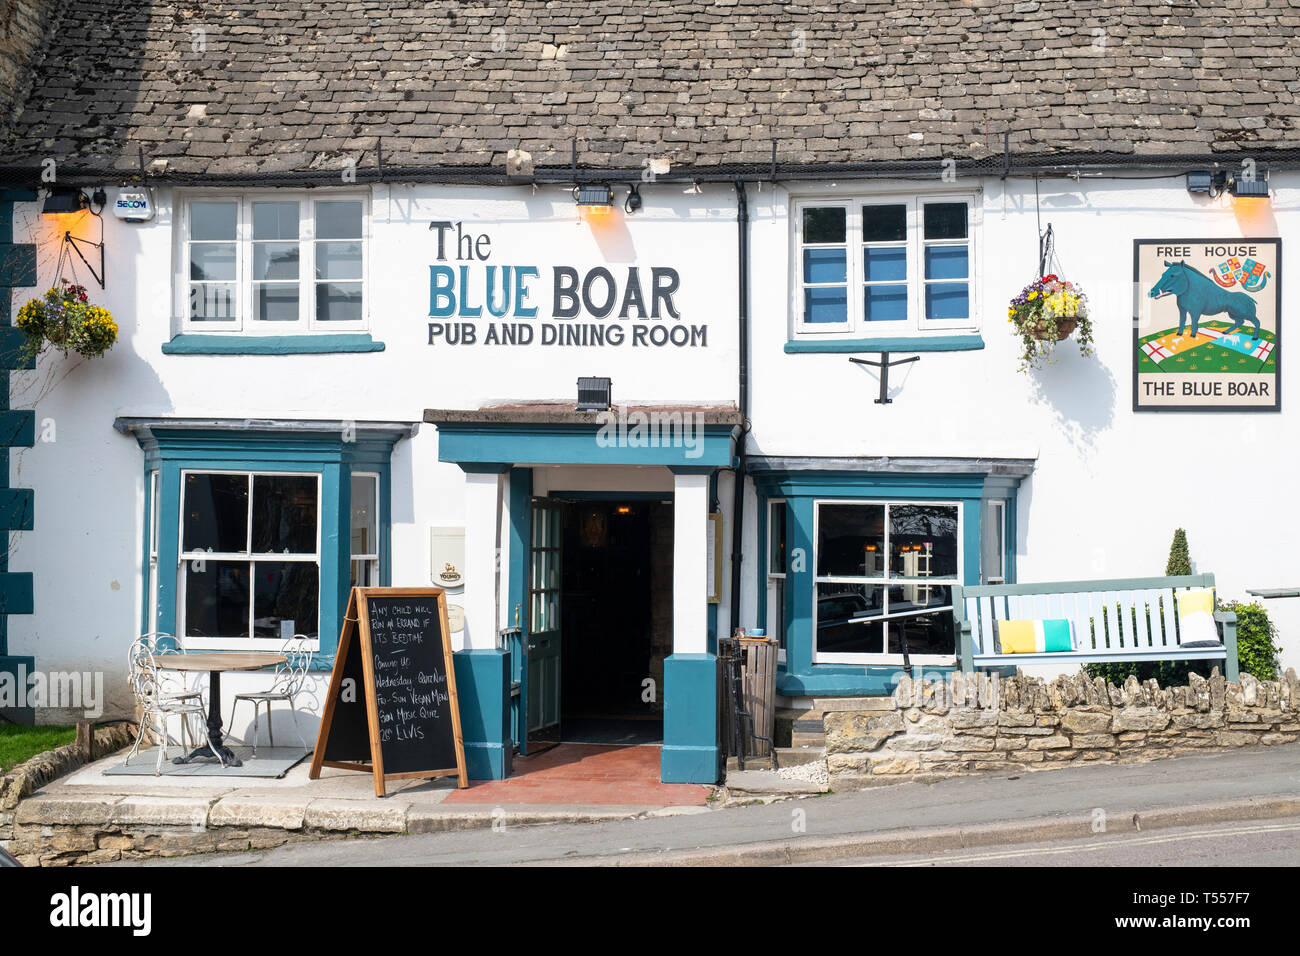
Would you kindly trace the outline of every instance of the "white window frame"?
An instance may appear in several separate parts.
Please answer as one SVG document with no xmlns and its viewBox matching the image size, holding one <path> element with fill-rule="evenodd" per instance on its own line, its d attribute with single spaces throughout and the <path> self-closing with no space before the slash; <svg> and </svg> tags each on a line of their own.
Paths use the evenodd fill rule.
<svg viewBox="0 0 1300 956">
<path fill-rule="evenodd" d="M 792 338 L 815 341 L 839 337 L 923 337 L 979 329 L 979 250 L 982 215 L 978 192 L 871 193 L 847 192 L 791 196 L 791 295 L 790 309 Z M 908 319 L 899 321 L 866 321 L 864 317 L 864 244 L 861 231 L 863 206 L 903 205 L 907 207 L 907 261 Z M 805 321 L 803 267 L 803 211 L 819 207 L 838 207 L 846 209 L 847 271 L 847 323 L 810 323 Z M 925 285 L 939 280 L 927 280 L 924 275 L 924 255 L 926 247 L 964 245 L 968 251 L 969 317 L 958 319 L 925 319 Z M 924 236 L 924 208 L 927 203 L 966 203 L 967 207 L 967 239 L 963 240 L 926 240 Z M 840 244 L 813 244 L 813 247 L 836 247 Z"/>
<path fill-rule="evenodd" d="M 355 471 L 350 474 L 349 487 L 348 533 L 349 537 L 349 573 L 351 577 L 353 565 L 357 562 L 371 562 L 374 570 L 373 581 L 369 586 L 380 586 L 381 560 L 379 552 L 379 541 L 381 525 L 380 517 L 380 476 L 378 472 L 364 471 Z M 374 481 L 374 496 L 371 502 L 374 513 L 374 551 L 360 554 L 351 552 L 351 478 L 368 478 Z"/>
<path fill-rule="evenodd" d="M 892 582 L 914 583 L 922 579 L 893 577 L 889 574 L 890 532 L 888 517 L 888 506 L 927 506 L 955 508 L 957 517 L 957 568 L 955 576 L 923 579 L 924 585 L 955 586 L 964 582 L 965 534 L 965 517 L 962 502 L 953 500 L 873 499 L 850 499 L 827 498 L 814 500 L 813 553 L 812 557 L 813 581 L 812 609 L 813 663 L 902 665 L 904 661 L 902 653 L 888 654 L 889 589 Z M 877 578 L 838 575 L 822 576 L 817 573 L 820 536 L 820 509 L 823 504 L 840 505 L 884 506 L 886 518 L 883 530 L 885 559 L 882 576 Z M 884 653 L 821 653 L 817 644 L 818 609 L 817 588 L 818 584 L 852 584 L 884 588 L 885 610 Z M 909 654 L 912 665 L 953 665 L 957 657 L 955 633 L 953 654 Z"/>
<path fill-rule="evenodd" d="M 178 222 L 174 231 L 173 310 L 175 327 L 187 333 L 269 336 L 365 331 L 369 326 L 372 285 L 370 281 L 371 199 L 367 193 L 353 191 L 337 193 L 266 190 L 255 190 L 237 193 L 205 191 L 186 193 L 177 202 Z M 299 318 L 295 321 L 262 321 L 253 319 L 252 240 L 252 203 L 269 202 L 299 202 Z M 315 318 L 317 280 L 315 274 L 317 241 L 328 242 L 336 240 L 317 240 L 315 233 L 316 203 L 359 200 L 362 204 L 361 253 L 362 316 L 358 322 L 320 321 Z M 233 202 L 237 204 L 236 240 L 235 317 L 232 321 L 191 319 L 190 311 L 190 249 L 191 206 L 201 202 Z"/>
<path fill-rule="evenodd" d="M 217 650 L 278 650 L 284 643 L 283 637 L 261 638 L 251 636 L 255 611 L 254 591 L 250 580 L 249 638 L 239 638 L 204 636 L 192 637 L 187 635 L 187 577 L 185 569 L 188 562 L 196 560 L 258 562 L 286 562 L 315 563 L 318 570 L 318 637 L 309 644 L 319 650 L 319 626 L 321 611 L 321 540 L 323 513 L 321 472 L 308 471 L 255 470 L 208 468 L 197 467 L 182 469 L 180 475 L 177 539 L 177 569 L 176 639 L 183 647 Z M 237 475 L 249 478 L 249 503 L 245 541 L 251 546 L 253 513 L 252 502 L 252 485 L 255 477 L 309 477 L 315 479 L 317 491 L 317 512 L 315 550 L 313 555 L 298 554 L 235 552 L 189 552 L 184 549 L 185 480 L 188 474 Z"/>
<path fill-rule="evenodd" d="M 788 577 L 786 572 L 773 572 L 772 567 L 772 545 L 774 537 L 774 528 L 773 513 L 777 504 L 785 507 L 785 514 L 788 522 L 789 507 L 786 498 L 772 498 L 767 501 L 766 577 L 764 599 L 766 603 L 766 630 L 768 636 L 777 638 L 779 643 L 778 661 L 786 660 L 785 606 Z M 783 598 L 777 605 L 775 619 L 773 613 L 773 593 L 776 589 L 776 581 L 781 582 L 780 592 Z M 789 558 L 789 540 L 787 536 L 787 567 Z"/>
</svg>

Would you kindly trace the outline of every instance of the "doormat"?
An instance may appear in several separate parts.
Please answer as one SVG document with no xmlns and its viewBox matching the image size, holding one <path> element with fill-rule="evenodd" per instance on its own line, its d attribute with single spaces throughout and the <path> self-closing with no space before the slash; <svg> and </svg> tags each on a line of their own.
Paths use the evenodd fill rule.
<svg viewBox="0 0 1300 956">
<path fill-rule="evenodd" d="M 182 765 L 173 764 L 171 757 L 174 751 L 178 756 L 181 750 L 168 747 L 168 755 L 162 766 L 162 777 L 227 777 L 281 778 L 311 752 L 295 747 L 259 748 L 256 758 L 249 747 L 232 747 L 236 757 L 243 762 L 241 767 L 222 767 L 212 756 Z M 117 764 L 103 771 L 103 775 L 154 776 L 157 757 L 157 748 L 142 748 L 128 765 Z"/>
</svg>

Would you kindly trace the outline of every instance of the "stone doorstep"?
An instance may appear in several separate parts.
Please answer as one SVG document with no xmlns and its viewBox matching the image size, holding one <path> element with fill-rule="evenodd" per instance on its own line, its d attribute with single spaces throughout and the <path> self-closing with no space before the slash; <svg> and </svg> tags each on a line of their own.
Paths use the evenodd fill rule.
<svg viewBox="0 0 1300 956">
<path fill-rule="evenodd" d="M 730 795 L 738 794 L 757 795 L 793 795 L 826 793 L 829 789 L 827 785 L 821 785 L 807 780 L 787 779 L 770 770 L 748 770 L 744 771 L 728 771 L 723 785 Z"/>
</svg>

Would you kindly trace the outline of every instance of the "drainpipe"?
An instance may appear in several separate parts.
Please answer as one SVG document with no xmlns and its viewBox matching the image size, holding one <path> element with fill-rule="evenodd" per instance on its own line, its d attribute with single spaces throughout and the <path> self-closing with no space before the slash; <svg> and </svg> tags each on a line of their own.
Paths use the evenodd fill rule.
<svg viewBox="0 0 1300 956">
<path fill-rule="evenodd" d="M 743 180 L 737 179 L 734 183 L 737 197 L 738 251 L 738 368 L 739 408 L 742 419 L 736 438 L 736 465 L 734 473 L 733 528 L 731 555 L 731 575 L 730 602 L 731 634 L 740 624 L 740 599 L 743 553 L 744 483 L 746 471 L 746 445 L 749 428 L 749 243 L 748 238 L 749 218 L 746 189 Z"/>
</svg>

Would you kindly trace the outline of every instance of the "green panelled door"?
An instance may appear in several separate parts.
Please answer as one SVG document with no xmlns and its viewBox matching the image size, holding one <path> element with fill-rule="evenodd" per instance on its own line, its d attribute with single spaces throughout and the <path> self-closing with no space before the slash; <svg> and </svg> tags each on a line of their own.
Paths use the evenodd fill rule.
<svg viewBox="0 0 1300 956">
<path fill-rule="evenodd" d="M 561 644 L 560 621 L 561 552 L 563 533 L 563 511 L 560 502 L 537 499 L 533 501 L 531 534 L 529 583 L 530 623 L 527 639 L 527 677 L 522 689 L 528 730 L 521 742 L 521 753 L 528 754 L 530 745 L 557 743 L 560 717 Z"/>
</svg>

